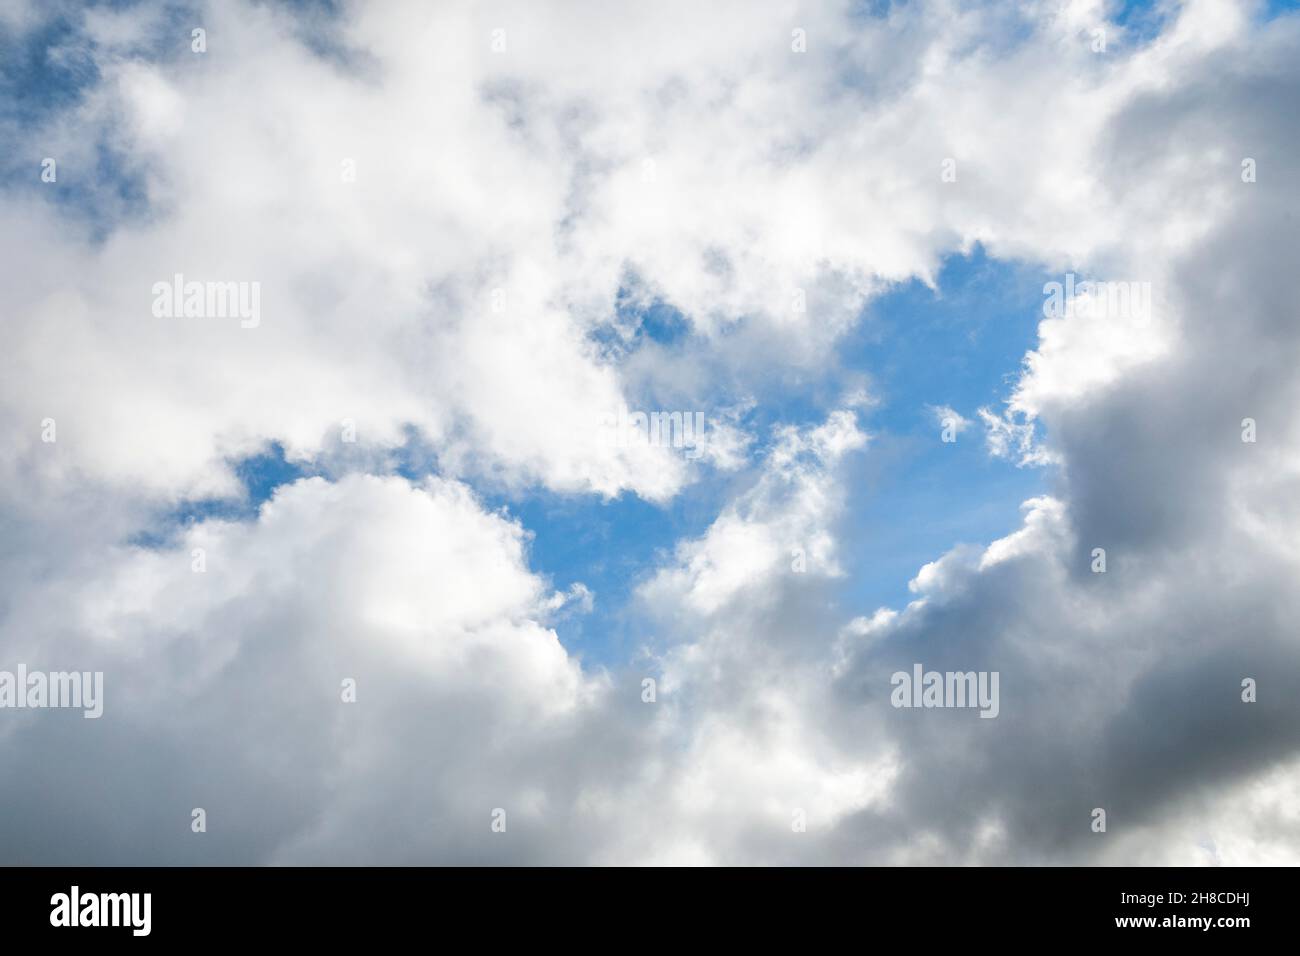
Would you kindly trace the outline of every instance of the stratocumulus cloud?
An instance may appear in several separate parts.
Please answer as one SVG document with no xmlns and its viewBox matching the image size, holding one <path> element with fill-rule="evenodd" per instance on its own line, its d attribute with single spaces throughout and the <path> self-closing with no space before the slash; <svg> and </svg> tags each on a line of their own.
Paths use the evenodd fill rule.
<svg viewBox="0 0 1300 956">
<path fill-rule="evenodd" d="M 1298 207 L 1300 16 L 1233 0 L 1187 0 L 1138 25 L 1099 0 L 1017 3 L 939 1 L 901 5 L 657 4 L 347 4 L 336 10 L 235 2 L 97 8 L 20 2 L 3 7 L 5 184 L 0 203 L 5 350 L 0 364 L 0 669 L 102 675 L 108 703 L 95 721 L 41 707 L 0 709 L 0 840 L 15 863 L 1300 863 L 1300 647 L 1294 639 L 1300 559 L 1300 325 L 1290 281 Z M 952 260 L 1033 275 L 1016 307 L 1033 316 L 1031 336 L 988 373 L 1001 392 L 917 395 L 914 435 L 900 437 L 890 363 L 968 354 L 963 335 L 921 335 L 876 307 L 912 287 L 941 298 Z M 951 535 L 896 582 L 907 593 L 887 608 L 862 602 L 898 544 L 870 497 L 888 472 L 924 490 L 920 443 L 946 468 L 974 448 L 979 466 L 1038 483 L 998 534 Z M 985 674 L 983 706 L 891 706 L 892 674 Z M 689 421 L 693 440 L 608 440 L 602 422 Z M 558 572 L 538 528 L 576 512 L 581 520 Z M 630 513 L 657 546 L 631 554 L 609 530 Z M 977 501 L 925 499 L 914 532 Z"/>
</svg>

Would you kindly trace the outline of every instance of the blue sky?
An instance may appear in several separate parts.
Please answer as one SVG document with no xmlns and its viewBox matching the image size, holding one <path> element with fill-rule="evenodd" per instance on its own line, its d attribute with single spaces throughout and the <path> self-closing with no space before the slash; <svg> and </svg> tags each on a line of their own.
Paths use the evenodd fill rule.
<svg viewBox="0 0 1300 956">
<path fill-rule="evenodd" d="M 845 363 L 872 371 L 882 401 L 866 424 L 876 439 L 858 465 L 859 479 L 851 482 L 850 527 L 844 538 L 852 583 L 850 595 L 864 613 L 882 605 L 899 606 L 908 599 L 906 583 L 923 564 L 958 543 L 986 543 L 1018 527 L 1020 502 L 1045 490 L 1048 476 L 1043 470 L 988 456 L 976 410 L 984 406 L 999 414 L 1027 350 L 1033 347 L 1041 313 L 1043 275 L 991 259 L 978 246 L 971 255 L 947 258 L 933 290 L 914 280 L 869 307 L 873 319 L 852 336 L 841 353 Z M 947 405 L 973 422 L 953 444 L 941 443 L 937 421 L 927 405 Z"/>
<path fill-rule="evenodd" d="M 993 260 L 977 245 L 970 255 L 946 258 L 933 290 L 917 280 L 901 285 L 870 304 L 859 326 L 837 346 L 835 367 L 823 369 L 818 394 L 836 394 L 827 384 L 866 372 L 879 405 L 860 413 L 861 426 L 873 436 L 867 451 L 850 459 L 842 558 L 846 574 L 838 598 L 852 613 L 866 613 L 885 605 L 901 607 L 910 597 L 906 584 L 922 565 L 958 543 L 986 543 L 1018 527 L 1020 502 L 1045 490 L 1049 473 L 988 456 L 975 409 L 985 405 L 999 412 L 1026 351 L 1034 345 L 1045 277 L 1032 270 Z M 627 494 L 608 502 L 535 490 L 521 499 L 490 495 L 492 504 L 507 507 L 534 535 L 531 563 L 563 589 L 580 580 L 596 593 L 595 613 L 559 623 L 560 637 L 590 660 L 607 662 L 634 647 L 638 632 L 623 611 L 632 589 L 680 539 L 701 535 L 737 486 L 753 479 L 752 469 L 735 476 L 710 472 L 663 508 Z M 774 423 L 806 425 L 821 422 L 829 408 L 814 404 L 806 393 L 775 394 L 755 408 L 746 421 L 763 438 Z M 942 443 L 931 405 L 948 405 L 973 422 L 954 444 Z M 689 347 L 669 309 L 651 309 L 647 319 L 654 340 Z"/>
</svg>

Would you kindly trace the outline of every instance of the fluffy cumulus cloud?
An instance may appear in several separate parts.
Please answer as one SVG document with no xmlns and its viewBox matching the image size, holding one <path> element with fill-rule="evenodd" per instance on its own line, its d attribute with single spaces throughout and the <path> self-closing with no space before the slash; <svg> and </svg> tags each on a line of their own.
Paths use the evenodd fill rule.
<svg viewBox="0 0 1300 956">
<path fill-rule="evenodd" d="M 879 4 L 263 4 L 0 5 L 5 183 L 0 198 L 4 346 L 0 370 L 0 667 L 104 672 L 105 713 L 0 709 L 0 839 L 10 862 L 83 863 L 1243 863 L 1300 861 L 1300 597 L 1300 334 L 1290 268 L 1296 235 L 1300 20 L 1242 0 L 1185 0 L 1122 25 L 1104 0 Z M 928 406 L 960 432 L 981 423 L 989 451 L 1048 476 L 1007 536 L 932 555 L 899 608 L 854 606 L 853 480 L 873 448 L 875 397 L 828 401 L 816 383 L 878 296 L 975 247 L 1060 278 L 1059 308 L 1047 309 L 1001 407 Z M 564 641 L 564 621 L 610 598 L 579 583 L 561 589 L 534 563 L 532 530 L 501 500 L 644 501 L 667 509 L 705 485 L 710 518 L 633 573 L 626 607 L 645 643 L 611 663 L 591 663 Z M 891 674 L 926 670 L 999 673 L 999 715 L 891 705 Z M 257 310 L 169 316 L 156 305 L 176 278 L 257 286 Z M 610 434 L 609 424 L 652 409 L 711 409 L 705 448 Z M 271 448 L 298 470 L 250 508 L 242 462 Z M 782 417 L 802 397 L 817 414 Z"/>
</svg>

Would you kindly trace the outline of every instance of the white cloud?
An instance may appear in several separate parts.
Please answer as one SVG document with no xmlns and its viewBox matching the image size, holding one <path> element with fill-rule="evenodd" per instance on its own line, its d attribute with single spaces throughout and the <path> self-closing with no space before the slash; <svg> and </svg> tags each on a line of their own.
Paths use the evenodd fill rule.
<svg viewBox="0 0 1300 956">
<path fill-rule="evenodd" d="M 1014 409 L 1008 409 L 999 416 L 987 408 L 979 408 L 978 414 L 985 427 L 986 446 L 990 455 L 996 458 L 1015 459 L 1018 466 L 1049 464 L 1056 460 L 1052 453 L 1036 441 L 1036 421 L 1022 415 L 1018 421 Z"/>
<path fill-rule="evenodd" d="M 842 575 L 829 526 L 841 504 L 832 469 L 843 455 L 866 446 L 867 436 L 858 429 L 854 414 L 843 410 L 832 413 L 825 423 L 802 431 L 791 428 L 782 429 L 769 452 L 764 471 L 757 483 L 727 507 L 702 538 L 679 544 L 674 562 L 641 587 L 641 597 L 649 607 L 679 607 L 710 616 L 740 600 L 762 603 L 776 597 L 771 579 L 784 576 L 801 564 L 801 573 L 832 577 Z"/>
<path fill-rule="evenodd" d="M 949 406 L 945 405 L 929 405 L 927 406 L 938 425 L 945 430 L 951 428 L 953 436 L 959 435 L 971 425 L 971 421 Z"/>
</svg>

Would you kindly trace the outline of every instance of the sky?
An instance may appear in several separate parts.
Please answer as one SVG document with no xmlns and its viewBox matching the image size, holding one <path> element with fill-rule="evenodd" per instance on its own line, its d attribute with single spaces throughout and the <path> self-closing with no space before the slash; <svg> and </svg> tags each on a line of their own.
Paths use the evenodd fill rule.
<svg viewBox="0 0 1300 956">
<path fill-rule="evenodd" d="M 1300 863 L 1299 422 L 1300 325 L 1289 280 L 1295 242 L 1300 16 L 1293 3 L 1228 0 L 677 4 L 137 2 L 0 3 L 0 673 L 0 863 L 101 864 L 1251 865 Z M 5 704 L 5 671 L 103 673 L 103 713 Z M 997 675 L 997 706 L 899 706 L 895 678 L 914 670 Z M 697 447 L 614 433 L 608 423 L 638 413 L 681 413 L 706 423 Z M 204 283 L 231 284 L 233 299 L 204 297 Z"/>
</svg>

